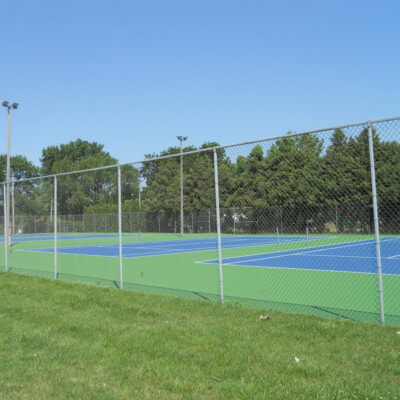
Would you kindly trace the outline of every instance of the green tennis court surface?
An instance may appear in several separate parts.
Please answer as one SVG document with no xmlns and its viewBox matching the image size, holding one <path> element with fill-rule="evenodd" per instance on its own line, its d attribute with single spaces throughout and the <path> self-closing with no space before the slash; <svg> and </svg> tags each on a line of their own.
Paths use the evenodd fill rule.
<svg viewBox="0 0 400 400">
<path fill-rule="evenodd" d="M 226 300 L 235 301 L 293 312 L 301 312 L 359 320 L 379 322 L 379 303 L 377 285 L 375 250 L 373 237 L 366 235 L 325 235 L 305 237 L 298 235 L 284 235 L 279 238 L 272 235 L 225 235 L 222 239 L 223 254 L 224 290 Z M 147 234 L 123 234 L 123 260 L 124 288 L 142 291 L 163 292 L 218 301 L 219 287 L 218 255 L 215 235 L 186 234 L 183 239 L 174 234 Z M 119 287 L 118 235 L 111 233 L 80 233 L 75 235 L 61 234 L 58 241 L 58 278 Z M 10 270 L 54 277 L 54 246 L 52 234 L 19 235 L 12 239 L 13 244 L 8 251 L 8 259 Z M 396 237 L 383 237 L 382 247 L 383 277 L 386 321 L 390 324 L 400 324 L 400 305 L 396 294 L 400 293 L 400 240 Z M 2 246 L 1 260 L 4 266 L 4 246 Z"/>
</svg>

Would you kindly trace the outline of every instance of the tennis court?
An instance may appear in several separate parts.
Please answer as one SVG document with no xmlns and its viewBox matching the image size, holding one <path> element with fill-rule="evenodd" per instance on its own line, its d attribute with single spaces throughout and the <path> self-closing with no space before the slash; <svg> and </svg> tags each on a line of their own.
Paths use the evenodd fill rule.
<svg viewBox="0 0 400 400">
<path fill-rule="evenodd" d="M 122 246 L 122 253 L 124 258 L 155 256 L 206 251 L 215 251 L 218 245 L 217 238 L 197 238 L 195 239 L 171 240 L 151 241 L 147 242 L 125 243 Z M 323 237 L 315 237 L 309 238 L 298 236 L 275 237 L 267 236 L 237 236 L 233 237 L 222 237 L 221 244 L 223 249 L 262 246 L 281 243 L 303 242 L 324 239 Z M 59 253 L 66 254 L 85 255 L 105 257 L 119 257 L 119 247 L 117 243 L 111 244 L 104 244 L 61 247 L 58 250 Z M 80 235 L 79 239 L 94 238 L 107 238 L 118 237 L 114 235 Z M 54 247 L 49 248 L 25 249 L 24 251 L 54 252 Z M 136 235 L 124 235 L 124 237 L 132 237 Z M 70 239 L 70 236 L 64 237 L 60 237 L 64 239 Z"/>
<path fill-rule="evenodd" d="M 322 315 L 338 315 L 345 318 L 379 322 L 379 305 L 375 242 L 372 235 L 280 235 L 222 235 L 223 270 L 225 301 L 234 301 L 292 312 L 303 312 Z M 213 300 L 219 300 L 219 277 L 217 235 L 194 234 L 186 233 L 183 239 L 177 234 L 159 233 L 124 233 L 122 238 L 123 272 L 124 288 L 148 292 L 161 292 Z M 63 279 L 120 287 L 118 234 L 114 233 L 89 233 L 59 234 L 57 250 L 57 277 Z M 53 235 L 49 233 L 14 237 L 8 255 L 10 270 L 54 277 L 54 248 Z M 385 313 L 389 322 L 396 324 L 400 319 L 400 306 L 397 295 L 400 291 L 400 237 L 388 236 L 381 239 L 383 281 L 385 292 Z"/>
<path fill-rule="evenodd" d="M 223 260 L 224 265 L 248 267 L 271 268 L 287 268 L 291 269 L 362 273 L 376 274 L 377 270 L 375 243 L 376 242 L 372 239 L 357 242 L 314 247 L 303 249 L 253 255 L 229 258 Z M 381 240 L 382 266 L 382 273 L 386 275 L 400 275 L 400 238 L 385 238 Z M 212 260 L 207 263 L 218 263 L 218 260 Z"/>
</svg>

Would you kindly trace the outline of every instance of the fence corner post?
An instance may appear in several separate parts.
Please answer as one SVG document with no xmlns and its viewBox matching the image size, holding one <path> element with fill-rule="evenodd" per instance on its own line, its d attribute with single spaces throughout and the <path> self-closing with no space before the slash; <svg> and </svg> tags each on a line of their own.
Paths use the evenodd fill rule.
<svg viewBox="0 0 400 400">
<path fill-rule="evenodd" d="M 384 309 L 383 290 L 382 276 L 381 253 L 380 238 L 379 223 L 379 219 L 377 197 L 375 166 L 374 148 L 373 141 L 373 137 L 372 126 L 370 122 L 368 122 L 368 136 L 369 146 L 370 166 L 371 176 L 372 196 L 373 204 L 374 226 L 375 235 L 376 255 L 377 268 L 378 284 L 379 302 L 380 312 L 380 320 L 382 325 L 386 324 L 385 323 Z"/>
</svg>

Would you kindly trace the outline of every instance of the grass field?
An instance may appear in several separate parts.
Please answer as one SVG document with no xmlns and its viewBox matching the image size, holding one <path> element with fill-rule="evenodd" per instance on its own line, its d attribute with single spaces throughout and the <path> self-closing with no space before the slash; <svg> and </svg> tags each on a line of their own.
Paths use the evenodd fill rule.
<svg viewBox="0 0 400 400">
<path fill-rule="evenodd" d="M 0 396 L 1 400 L 106 399 L 349 399 L 400 399 L 399 336 L 394 328 L 385 328 L 377 325 L 283 313 L 233 305 L 224 305 L 163 295 L 147 294 L 19 275 L 0 273 Z M 270 321 L 260 321 L 259 316 L 268 312 Z"/>
<path fill-rule="evenodd" d="M 323 260 L 316 269 L 298 269 L 288 268 L 284 261 L 278 268 L 252 268 L 224 261 L 224 294 L 228 301 L 238 301 L 254 306 L 261 306 L 285 311 L 307 313 L 325 316 L 332 316 L 361 321 L 379 322 L 379 303 L 377 287 L 377 277 L 375 273 L 355 273 L 350 270 L 342 271 L 323 270 Z M 181 240 L 178 235 L 162 234 L 127 235 L 123 237 L 124 246 L 142 243 L 148 253 L 138 257 L 128 257 L 123 259 L 124 288 L 150 292 L 163 292 L 218 301 L 219 295 L 219 273 L 217 264 L 202 262 L 218 259 L 216 246 L 202 247 L 201 242 L 211 239 L 209 235 L 185 234 L 185 240 L 200 240 L 200 244 L 188 252 L 171 251 L 161 254 L 159 250 L 161 245 L 168 249 Z M 62 279 L 95 283 L 119 288 L 119 259 L 100 252 L 114 244 L 117 251 L 118 237 L 105 234 L 91 235 L 87 234 L 65 236 L 58 243 L 58 277 Z M 52 277 L 54 269 L 53 243 L 50 236 L 37 240 L 33 237 L 26 241 L 15 242 L 8 252 L 9 265 L 12 271 L 29 273 Z M 311 237 L 309 241 L 302 240 L 294 241 L 295 235 L 287 242 L 281 237 L 279 243 L 275 242 L 243 246 L 239 243 L 235 246 L 223 249 L 224 260 L 234 257 L 254 256 L 298 249 L 310 249 L 363 242 L 374 237 L 362 235 Z M 384 274 L 383 278 L 386 324 L 400 325 L 400 275 Z M 357 263 L 362 267 L 369 263 L 375 271 L 374 248 L 372 244 L 353 259 L 342 252 L 333 255 L 335 262 Z M 78 254 L 81 250 L 89 247 L 94 254 Z M 4 249 L 1 245 L 0 259 L 4 266 Z M 308 268 L 317 258 L 306 258 Z M 73 249 L 71 254 L 62 253 L 66 249 Z M 49 249 L 45 252 L 36 250 Z M 151 250 L 154 243 L 155 250 Z"/>
</svg>

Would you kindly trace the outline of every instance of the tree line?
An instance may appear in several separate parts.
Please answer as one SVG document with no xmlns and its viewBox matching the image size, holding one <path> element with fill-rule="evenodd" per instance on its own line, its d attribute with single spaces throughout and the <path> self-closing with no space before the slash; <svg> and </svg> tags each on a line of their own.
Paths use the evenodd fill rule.
<svg viewBox="0 0 400 400">
<path fill-rule="evenodd" d="M 358 224 L 360 232 L 371 228 L 372 202 L 368 136 L 368 129 L 361 129 L 357 135 L 348 135 L 342 130 L 338 129 L 329 136 L 310 134 L 284 137 L 276 141 L 264 142 L 250 146 L 234 147 L 217 150 L 218 170 L 220 186 L 220 204 L 222 208 L 240 210 L 237 218 L 247 219 L 245 209 L 251 209 L 253 221 L 258 221 L 258 225 L 267 224 L 292 226 L 293 230 L 302 230 L 306 225 L 323 231 L 328 220 L 338 219 L 338 205 L 342 227 Z M 146 154 L 144 163 L 121 167 L 122 210 L 126 212 L 152 212 L 177 213 L 180 208 L 180 159 L 178 147 L 171 147 L 158 154 Z M 59 215 L 69 215 L 117 212 L 118 184 L 117 168 L 58 176 L 57 206 Z M 20 155 L 11 158 L 11 171 L 16 180 L 118 164 L 117 160 L 104 150 L 104 145 L 79 139 L 69 143 L 43 149 L 39 167 Z M 373 131 L 377 184 L 382 225 L 389 231 L 396 231 L 400 224 L 400 144 L 396 141 L 386 141 Z M 219 143 L 209 142 L 199 147 L 187 146 L 183 151 L 205 150 L 183 156 L 184 210 L 215 209 L 213 152 L 206 149 L 216 147 Z M 14 188 L 16 214 L 47 215 L 55 207 L 52 203 L 54 183 L 52 178 L 16 183 Z M 0 168 L 5 176 L 6 158 L 4 154 L 0 158 Z M 152 158 L 178 155 L 174 157 L 152 160 Z"/>
</svg>

